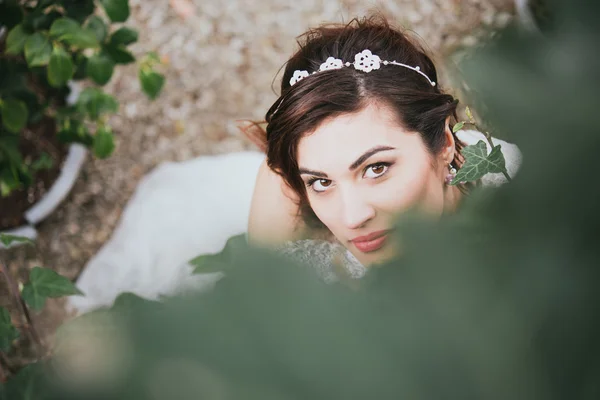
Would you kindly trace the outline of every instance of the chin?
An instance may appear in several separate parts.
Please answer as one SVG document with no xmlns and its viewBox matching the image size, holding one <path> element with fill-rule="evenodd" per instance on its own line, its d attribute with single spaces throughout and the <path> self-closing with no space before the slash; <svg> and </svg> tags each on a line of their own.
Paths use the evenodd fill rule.
<svg viewBox="0 0 600 400">
<path fill-rule="evenodd" d="M 355 248 L 354 248 L 349 248 L 350 252 L 360 261 L 360 263 L 366 267 L 372 266 L 376 264 L 384 263 L 393 259 L 397 254 L 397 249 L 393 245 L 393 243 L 387 243 L 384 247 L 375 251 L 367 253 L 362 252 Z M 352 244 L 349 246 L 353 247 Z"/>
</svg>

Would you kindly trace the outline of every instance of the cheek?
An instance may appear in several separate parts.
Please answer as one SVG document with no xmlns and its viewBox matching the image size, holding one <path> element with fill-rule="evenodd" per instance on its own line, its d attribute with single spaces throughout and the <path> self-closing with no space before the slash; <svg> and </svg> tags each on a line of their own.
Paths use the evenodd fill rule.
<svg viewBox="0 0 600 400">
<path fill-rule="evenodd" d="M 406 211 L 414 207 L 420 210 L 424 210 L 435 213 L 440 208 L 443 197 L 443 188 L 438 177 L 438 173 L 433 168 L 429 162 L 425 162 L 418 165 L 412 163 L 411 168 L 405 168 L 396 172 L 384 185 L 380 185 L 379 202 L 379 208 L 387 213 L 396 214 Z"/>
<path fill-rule="evenodd" d="M 336 219 L 337 217 L 336 210 L 340 208 L 335 205 L 335 200 L 331 199 L 331 196 L 325 196 L 321 198 L 317 196 L 313 195 L 309 195 L 308 199 L 309 205 L 314 213 L 321 222 L 333 233 L 335 232 L 336 228 Z"/>
</svg>

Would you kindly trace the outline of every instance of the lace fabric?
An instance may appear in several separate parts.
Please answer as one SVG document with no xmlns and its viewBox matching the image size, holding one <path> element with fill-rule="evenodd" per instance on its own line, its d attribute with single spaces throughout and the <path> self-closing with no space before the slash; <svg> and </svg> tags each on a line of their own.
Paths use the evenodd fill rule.
<svg viewBox="0 0 600 400">
<path fill-rule="evenodd" d="M 319 276 L 327 283 L 333 283 L 338 281 L 343 278 L 360 279 L 366 274 L 367 270 L 345 247 L 338 243 L 323 240 L 305 239 L 306 240 L 291 241 L 286 243 L 278 248 L 279 253 L 293 260 L 305 265 L 313 267 Z"/>
</svg>

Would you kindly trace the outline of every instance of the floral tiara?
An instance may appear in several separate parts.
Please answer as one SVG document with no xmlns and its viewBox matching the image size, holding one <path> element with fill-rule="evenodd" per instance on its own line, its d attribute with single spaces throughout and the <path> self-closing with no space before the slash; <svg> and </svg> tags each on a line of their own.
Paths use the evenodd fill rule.
<svg viewBox="0 0 600 400">
<path fill-rule="evenodd" d="M 355 55 L 355 60 L 353 63 L 347 62 L 344 63 L 342 60 L 332 57 L 327 58 L 325 62 L 321 64 L 318 71 L 311 72 L 314 74 L 318 72 L 329 70 L 339 69 L 353 65 L 355 69 L 362 71 L 367 73 L 380 68 L 381 64 L 386 65 L 390 64 L 407 68 L 412 70 L 420 74 L 427 79 L 432 86 L 437 85 L 426 74 L 421 71 L 419 66 L 414 67 L 394 61 L 381 60 L 379 56 L 374 55 L 370 50 L 366 49 Z M 295 70 L 292 77 L 289 82 L 292 86 L 299 81 L 312 74 L 305 70 Z"/>
</svg>

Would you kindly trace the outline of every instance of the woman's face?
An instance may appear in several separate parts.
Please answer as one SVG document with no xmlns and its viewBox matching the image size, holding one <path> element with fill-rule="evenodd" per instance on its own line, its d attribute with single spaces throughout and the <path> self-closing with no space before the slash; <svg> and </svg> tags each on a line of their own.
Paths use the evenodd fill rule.
<svg viewBox="0 0 600 400">
<path fill-rule="evenodd" d="M 435 157 L 431 155 L 418 133 L 406 131 L 395 122 L 391 113 L 384 107 L 371 105 L 357 113 L 344 115 L 324 121 L 314 132 L 299 140 L 298 159 L 301 176 L 307 186 L 308 199 L 311 207 L 317 216 L 341 242 L 365 265 L 386 260 L 396 254 L 389 236 L 396 215 L 413 207 L 437 215 L 443 212 L 446 188 L 444 180 L 448 172 L 448 164 L 454 157 L 454 142 L 450 133 L 448 139 L 450 143 Z"/>
</svg>

